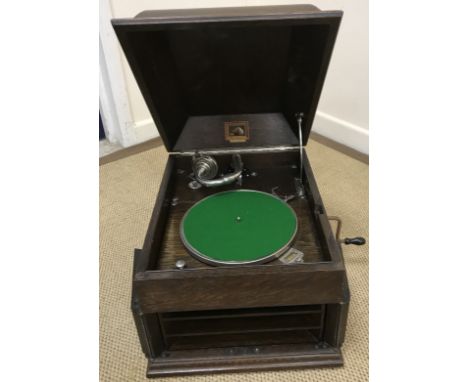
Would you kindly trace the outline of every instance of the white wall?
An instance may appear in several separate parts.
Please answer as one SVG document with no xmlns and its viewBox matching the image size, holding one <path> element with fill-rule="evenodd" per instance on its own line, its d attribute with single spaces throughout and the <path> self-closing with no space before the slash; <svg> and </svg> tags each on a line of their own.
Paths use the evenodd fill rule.
<svg viewBox="0 0 468 382">
<path fill-rule="evenodd" d="M 344 10 L 344 15 L 337 40 L 321 98 L 313 130 L 321 134 L 364 153 L 368 153 L 368 0 L 312 0 L 308 2 L 297 0 L 288 1 L 256 0 L 201 0 L 197 1 L 183 0 L 101 0 L 110 2 L 110 6 L 113 17 L 132 17 L 141 11 L 147 9 L 165 9 L 211 7 L 286 4 L 311 3 L 325 10 Z M 133 117 L 135 132 L 135 143 L 143 141 L 157 136 L 157 131 L 152 122 L 151 117 L 124 56 L 120 54 L 129 100 L 130 109 Z"/>
</svg>

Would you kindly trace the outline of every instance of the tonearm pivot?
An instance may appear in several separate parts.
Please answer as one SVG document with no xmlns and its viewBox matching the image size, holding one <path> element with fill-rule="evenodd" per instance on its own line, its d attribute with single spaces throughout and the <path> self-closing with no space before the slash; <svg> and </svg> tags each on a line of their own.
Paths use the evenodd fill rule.
<svg viewBox="0 0 468 382">
<path fill-rule="evenodd" d="M 211 156 L 204 154 L 203 155 L 195 154 L 192 159 L 192 168 L 196 182 L 206 187 L 217 187 L 230 184 L 241 178 L 243 170 L 243 164 L 239 154 L 234 154 L 232 157 L 232 167 L 235 171 L 219 178 L 215 178 L 218 173 L 218 165 L 215 159 Z"/>
</svg>

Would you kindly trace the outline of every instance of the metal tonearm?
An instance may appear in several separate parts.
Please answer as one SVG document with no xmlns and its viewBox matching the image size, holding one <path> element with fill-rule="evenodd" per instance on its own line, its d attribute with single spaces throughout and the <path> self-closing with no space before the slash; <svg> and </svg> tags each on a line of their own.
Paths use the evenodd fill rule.
<svg viewBox="0 0 468 382">
<path fill-rule="evenodd" d="M 212 156 L 206 155 L 195 155 L 192 159 L 192 164 L 195 180 L 202 185 L 206 187 L 217 187 L 233 183 L 241 177 L 243 169 L 243 164 L 239 154 L 234 154 L 232 157 L 232 165 L 234 172 L 223 176 L 219 178 L 214 179 L 218 172 L 218 166 L 216 161 Z"/>
</svg>

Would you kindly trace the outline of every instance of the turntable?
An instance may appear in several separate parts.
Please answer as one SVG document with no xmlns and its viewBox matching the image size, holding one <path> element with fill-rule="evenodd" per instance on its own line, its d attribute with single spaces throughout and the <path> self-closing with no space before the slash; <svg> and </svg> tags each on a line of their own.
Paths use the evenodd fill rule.
<svg viewBox="0 0 468 382">
<path fill-rule="evenodd" d="M 364 244 L 364 238 L 341 239 L 332 230 L 304 148 L 309 136 L 342 14 L 338 11 L 322 11 L 311 5 L 156 11 L 145 11 L 133 18 L 112 20 L 115 31 L 169 155 L 143 247 L 134 254 L 132 309 L 142 348 L 148 360 L 147 376 L 151 377 L 168 375 L 340 365 L 344 362 L 340 350 L 344 337 L 350 296 L 340 244 Z"/>
<path fill-rule="evenodd" d="M 241 265 L 267 262 L 284 253 L 290 246 L 297 231 L 297 219 L 293 209 L 283 201 L 267 193 L 251 190 L 240 189 L 218 193 L 207 197 L 198 202 L 189 209 L 182 220 L 180 233 L 181 239 L 188 251 L 195 257 L 211 265 Z"/>
</svg>

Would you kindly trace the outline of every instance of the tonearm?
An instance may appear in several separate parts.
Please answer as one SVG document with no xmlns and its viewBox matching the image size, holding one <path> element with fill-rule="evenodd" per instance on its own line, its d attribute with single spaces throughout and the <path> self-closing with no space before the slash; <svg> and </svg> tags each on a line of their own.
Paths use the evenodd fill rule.
<svg viewBox="0 0 468 382">
<path fill-rule="evenodd" d="M 233 172 L 215 179 L 218 173 L 218 165 L 215 159 L 211 156 L 204 154 L 203 155 L 197 154 L 192 157 L 192 168 L 196 182 L 206 187 L 217 187 L 233 183 L 241 177 L 243 170 L 243 164 L 239 154 L 233 154 L 232 159 L 232 164 Z"/>
</svg>

